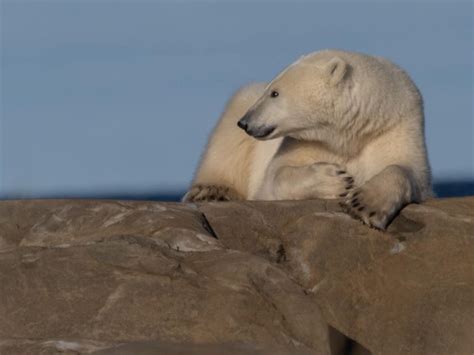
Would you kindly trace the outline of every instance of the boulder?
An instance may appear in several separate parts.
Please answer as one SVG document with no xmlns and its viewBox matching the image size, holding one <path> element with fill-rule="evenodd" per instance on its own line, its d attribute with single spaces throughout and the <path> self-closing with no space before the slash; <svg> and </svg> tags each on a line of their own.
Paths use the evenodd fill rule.
<svg viewBox="0 0 474 355">
<path fill-rule="evenodd" d="M 406 207 L 385 232 L 374 230 L 352 219 L 341 211 L 336 201 L 235 202 L 191 204 L 148 202 L 72 200 L 1 201 L 0 209 L 0 354 L 53 354 L 58 353 L 135 354 L 328 354 L 336 352 L 342 334 L 374 354 L 472 354 L 474 321 L 474 197 L 454 199 L 443 199 Z"/>
</svg>

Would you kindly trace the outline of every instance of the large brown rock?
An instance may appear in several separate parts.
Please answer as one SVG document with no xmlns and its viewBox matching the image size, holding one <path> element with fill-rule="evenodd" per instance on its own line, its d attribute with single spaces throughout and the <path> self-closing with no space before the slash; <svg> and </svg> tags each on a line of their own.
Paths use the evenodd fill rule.
<svg viewBox="0 0 474 355">
<path fill-rule="evenodd" d="M 474 202 L 472 198 L 435 200 L 422 205 L 411 205 L 404 209 L 385 233 L 370 229 L 341 212 L 336 201 L 265 202 L 213 203 L 197 205 L 166 203 L 110 201 L 0 201 L 0 354 L 98 353 L 103 354 L 329 354 L 329 324 L 376 354 L 472 354 L 474 346 Z"/>
</svg>

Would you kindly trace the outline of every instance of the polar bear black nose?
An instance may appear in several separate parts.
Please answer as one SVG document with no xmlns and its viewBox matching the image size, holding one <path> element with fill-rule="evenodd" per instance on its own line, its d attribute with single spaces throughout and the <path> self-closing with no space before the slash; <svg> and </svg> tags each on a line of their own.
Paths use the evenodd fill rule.
<svg viewBox="0 0 474 355">
<path fill-rule="evenodd" d="M 243 119 L 239 120 L 237 124 L 240 128 L 246 131 L 247 131 L 248 127 L 248 124 L 244 117 Z"/>
</svg>

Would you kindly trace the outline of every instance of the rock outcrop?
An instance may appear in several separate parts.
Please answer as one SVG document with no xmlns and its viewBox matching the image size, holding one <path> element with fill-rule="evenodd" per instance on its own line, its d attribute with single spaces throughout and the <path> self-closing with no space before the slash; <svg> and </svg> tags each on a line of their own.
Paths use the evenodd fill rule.
<svg viewBox="0 0 474 355">
<path fill-rule="evenodd" d="M 370 229 L 341 212 L 336 201 L 260 202 L 230 202 L 195 205 L 144 202 L 59 200 L 0 202 L 0 354 L 53 354 L 57 353 L 136 354 L 329 354 L 336 341 L 334 329 L 376 354 L 472 354 L 474 347 L 474 197 L 436 200 L 406 207 L 385 232 Z"/>
</svg>

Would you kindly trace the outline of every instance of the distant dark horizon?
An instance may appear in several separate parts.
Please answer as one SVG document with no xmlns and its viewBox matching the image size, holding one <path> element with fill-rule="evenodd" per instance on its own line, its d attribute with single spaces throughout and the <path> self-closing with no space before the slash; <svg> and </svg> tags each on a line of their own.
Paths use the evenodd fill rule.
<svg viewBox="0 0 474 355">
<path fill-rule="evenodd" d="M 185 189 L 170 189 L 170 190 L 143 192 L 139 193 L 129 193 L 124 191 L 113 193 L 91 193 L 87 194 L 65 193 L 50 195 L 22 197 L 13 195 L 5 196 L 0 196 L 0 200 L 29 199 L 95 199 L 118 200 L 138 200 L 151 201 L 174 202 L 179 202 L 186 191 Z M 474 180 L 447 180 L 445 181 L 437 181 L 433 183 L 433 189 L 437 198 L 459 197 L 466 196 L 474 196 Z"/>
</svg>

